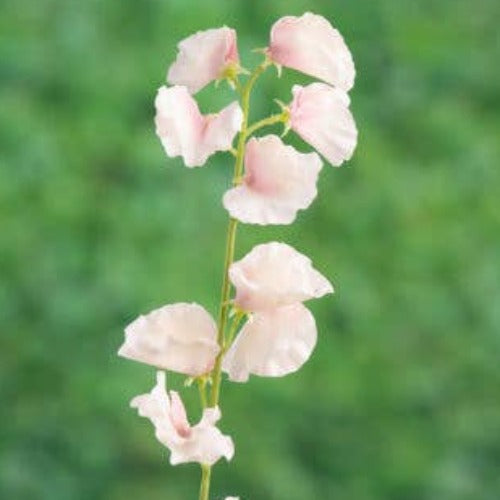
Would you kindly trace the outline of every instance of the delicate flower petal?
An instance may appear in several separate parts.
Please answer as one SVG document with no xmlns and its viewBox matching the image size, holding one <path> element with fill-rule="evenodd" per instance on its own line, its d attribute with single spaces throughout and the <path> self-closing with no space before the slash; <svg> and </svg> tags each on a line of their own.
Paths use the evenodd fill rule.
<svg viewBox="0 0 500 500">
<path fill-rule="evenodd" d="M 232 264 L 229 271 L 229 277 L 236 289 L 235 304 L 244 311 L 261 311 L 308 300 L 312 298 L 318 298 L 333 291 L 332 285 L 325 277 L 312 267 L 311 260 L 287 244 L 275 242 L 257 245 L 241 260 Z"/>
<path fill-rule="evenodd" d="M 297 371 L 309 358 L 315 346 L 317 337 L 316 325 L 313 317 L 309 310 L 301 304 L 295 304 L 265 312 L 253 314 L 243 328 L 223 359 L 223 370 L 229 374 L 229 379 L 236 382 L 246 382 L 251 374 L 270 377 L 279 377 Z"/>
<path fill-rule="evenodd" d="M 293 100 L 290 106 L 290 125 L 293 130 L 327 159 L 333 166 L 339 166 L 353 154 L 357 141 L 357 131 L 355 123 L 349 108 L 350 101 L 348 95 L 341 90 L 322 83 L 314 83 L 304 87 L 296 84 L 293 88 Z"/>
<path fill-rule="evenodd" d="M 202 418 L 198 424 L 191 427 L 185 417 L 184 406 L 178 394 L 172 391 L 170 399 L 165 386 L 165 372 L 157 372 L 157 383 L 150 393 L 145 394 L 135 397 L 131 402 L 131 406 L 138 409 L 139 415 L 150 419 L 155 429 L 155 437 L 171 451 L 170 461 L 172 465 L 190 462 L 197 462 L 203 464 L 212 465 L 222 457 L 230 460 L 234 454 L 234 445 L 231 438 L 222 434 L 215 424 L 220 418 L 220 411 L 218 407 L 205 409 Z M 178 422 L 183 422 L 180 428 Z"/>
<path fill-rule="evenodd" d="M 176 391 L 170 391 L 170 400 L 171 404 L 170 411 L 170 419 L 177 433 L 178 434 L 183 437 L 187 437 L 191 434 L 191 429 L 188 421 L 186 411 L 182 400 L 179 395 Z"/>
<path fill-rule="evenodd" d="M 285 145 L 277 135 L 269 135 L 264 137 L 250 139 L 246 147 L 245 160 L 245 176 L 241 185 L 231 189 L 224 195 L 223 203 L 225 207 L 233 217 L 245 223 L 264 224 L 289 224 L 294 221 L 298 210 L 307 208 L 312 202 L 317 194 L 316 185 L 319 172 L 322 166 L 321 160 L 316 153 L 302 154 L 291 146 Z"/>
<path fill-rule="evenodd" d="M 239 63 L 236 30 L 226 27 L 198 32 L 182 40 L 178 45 L 179 52 L 176 61 L 170 66 L 167 76 L 167 81 L 172 85 L 184 85 L 193 95 L 209 83 L 222 77 L 228 66 Z"/>
<path fill-rule="evenodd" d="M 302 72 L 318 78 L 347 91 L 353 86 L 355 75 L 354 63 L 350 52 L 338 30 L 334 29 L 328 20 L 321 16 L 310 13 L 306 13 L 300 17 L 287 16 L 278 20 L 271 29 L 270 44 L 268 51 L 270 58 L 276 63 Z"/>
<path fill-rule="evenodd" d="M 204 147 L 210 151 L 226 151 L 231 149 L 234 137 L 241 128 L 243 114 L 237 100 L 222 109 L 218 114 L 213 114 L 205 116 L 205 126 L 203 138 L 204 143 Z"/>
<path fill-rule="evenodd" d="M 177 434 L 170 417 L 171 405 L 166 389 L 166 376 L 164 372 L 158 370 L 156 378 L 157 381 L 155 386 L 150 393 L 144 394 L 137 396 L 131 400 L 130 405 L 133 408 L 137 408 L 138 412 L 141 417 L 148 418 L 153 424 L 155 428 L 155 435 L 158 440 L 167 447 L 174 446 L 178 438 Z"/>
<path fill-rule="evenodd" d="M 155 310 L 144 316 L 140 316 L 125 329 L 125 341 L 118 352 L 119 356 L 192 376 L 200 375 L 209 371 L 213 366 L 217 355 L 220 349 L 217 343 L 217 327 L 215 322 L 208 312 L 202 307 L 196 304 L 177 303 L 172 305 L 167 305 Z"/>
<path fill-rule="evenodd" d="M 242 110 L 236 101 L 227 106 L 217 114 L 207 115 L 202 115 L 196 102 L 188 92 L 186 87 L 178 86 L 168 88 L 163 85 L 158 91 L 155 102 L 156 112 L 155 120 L 156 132 L 161 141 L 167 155 L 171 157 L 182 156 L 187 167 L 202 166 L 211 155 L 218 151 L 226 151 L 231 149 L 233 139 L 241 127 L 242 117 Z"/>
<path fill-rule="evenodd" d="M 171 461 L 172 465 L 187 462 L 198 462 L 203 464 L 212 465 L 222 457 L 229 461 L 234 455 L 234 445 L 232 439 L 228 436 L 222 434 L 215 424 L 220 418 L 220 411 L 218 407 L 205 409 L 201 421 L 195 426 L 191 428 L 191 434 L 189 438 L 183 442 L 181 446 L 172 449 Z"/>
</svg>

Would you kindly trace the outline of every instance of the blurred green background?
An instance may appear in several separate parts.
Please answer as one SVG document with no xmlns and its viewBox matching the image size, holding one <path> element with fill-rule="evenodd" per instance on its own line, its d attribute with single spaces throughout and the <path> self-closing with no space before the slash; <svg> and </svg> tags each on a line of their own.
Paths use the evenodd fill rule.
<svg viewBox="0 0 500 500">
<path fill-rule="evenodd" d="M 239 234 L 237 255 L 242 256 L 256 243 L 280 238 L 307 254 L 336 285 L 337 294 L 310 303 L 319 324 L 320 340 L 312 358 L 299 373 L 277 380 L 253 378 L 247 385 L 223 385 L 223 429 L 235 437 L 237 452 L 232 464 L 215 467 L 213 499 L 232 494 L 259 500 L 345 499 L 350 500 L 497 500 L 500 496 L 500 118 L 499 0 L 266 0 L 31 0 L 0 0 L 0 499 L 10 500 L 191 499 L 197 496 L 199 473 L 197 465 L 169 467 L 166 450 L 154 439 L 151 425 L 127 406 L 132 396 L 151 390 L 154 370 L 116 357 L 124 326 L 139 314 L 169 302 L 198 301 L 215 313 L 219 294 L 226 217 L 220 199 L 230 180 L 230 155 L 217 154 L 206 168 L 187 170 L 178 159 L 167 159 L 153 131 L 153 99 L 175 54 L 176 42 L 195 31 L 225 24 L 238 29 L 240 53 L 246 66 L 259 60 L 249 49 L 266 45 L 270 26 L 279 16 L 312 10 L 329 18 L 344 33 L 359 71 L 351 102 L 361 135 L 354 159 L 341 169 L 323 167 L 318 198 L 293 226 L 283 228 L 244 226 Z M 288 70 L 280 80 L 269 70 L 257 86 L 253 103 L 254 120 L 275 110 L 271 99 L 289 100 L 291 83 L 310 80 Z M 199 94 L 203 111 L 215 111 L 233 98 L 227 89 L 209 87 Z M 195 388 L 184 391 L 194 422 L 199 415 Z M 309 148 L 290 134 L 289 139 L 303 151 Z M 181 387 L 182 379 L 171 377 L 172 385 Z"/>
</svg>

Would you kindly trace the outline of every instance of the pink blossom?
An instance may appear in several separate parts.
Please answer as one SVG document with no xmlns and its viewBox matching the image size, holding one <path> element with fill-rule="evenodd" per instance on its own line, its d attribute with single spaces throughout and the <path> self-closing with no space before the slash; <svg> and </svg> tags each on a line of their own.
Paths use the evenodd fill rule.
<svg viewBox="0 0 500 500">
<path fill-rule="evenodd" d="M 246 382 L 251 374 L 268 377 L 280 377 L 296 371 L 305 363 L 310 356 L 316 344 L 317 332 L 315 321 L 309 310 L 301 304 L 297 303 L 272 310 L 253 314 L 243 328 L 223 359 L 223 370 L 229 374 L 229 379 L 236 382 Z"/>
<path fill-rule="evenodd" d="M 231 216 L 245 223 L 264 224 L 289 224 L 293 222 L 299 209 L 306 209 L 317 195 L 316 184 L 319 172 L 322 166 L 321 158 L 315 153 L 304 154 L 298 152 L 294 147 L 285 145 L 280 138 L 274 135 L 269 135 L 264 137 L 250 139 L 246 147 L 245 160 L 245 176 L 241 185 L 231 189 L 224 195 L 223 203 Z"/>
<path fill-rule="evenodd" d="M 325 81 L 345 91 L 349 90 L 354 85 L 355 71 L 352 56 L 341 35 L 324 17 L 310 13 L 306 13 L 300 17 L 287 16 L 278 20 L 271 29 L 270 44 L 268 51 L 270 58 L 277 64 L 294 69 Z"/>
<path fill-rule="evenodd" d="M 239 104 L 235 101 L 216 114 L 202 115 L 195 100 L 191 96 L 186 88 L 181 86 L 168 87 L 162 86 L 158 91 L 155 102 L 156 112 L 155 120 L 156 132 L 161 141 L 167 155 L 171 157 L 182 156 L 186 167 L 202 166 L 211 155 L 218 151 L 226 151 L 231 149 L 233 139 L 240 129 L 243 115 Z"/>
<path fill-rule="evenodd" d="M 219 407 L 205 409 L 199 423 L 192 427 L 188 421 L 183 403 L 178 393 L 171 391 L 168 395 L 165 384 L 166 377 L 164 372 L 157 372 L 157 383 L 150 393 L 145 394 L 135 397 L 130 404 L 132 408 L 137 408 L 140 416 L 150 419 L 155 429 L 155 435 L 158 440 L 171 451 L 170 462 L 174 466 L 181 463 L 194 462 L 208 465 L 212 465 L 222 457 L 229 461 L 234 455 L 234 445 L 231 438 L 222 434 L 215 424 L 221 417 Z"/>
<path fill-rule="evenodd" d="M 215 359 L 220 349 L 217 342 L 217 326 L 210 314 L 198 304 L 179 303 L 164 306 L 138 318 L 125 328 L 125 341 L 118 351 L 120 356 L 161 368 L 193 376 L 204 374 L 211 370 L 214 365 Z"/>
<path fill-rule="evenodd" d="M 176 61 L 170 66 L 167 76 L 167 81 L 172 85 L 181 85 L 186 86 L 190 93 L 194 94 L 211 82 L 224 77 L 224 73 L 233 65 L 237 66 L 239 62 L 236 31 L 225 26 L 221 28 L 197 32 L 181 41 L 178 45 L 179 52 Z"/>
<path fill-rule="evenodd" d="M 241 260 L 232 264 L 229 270 L 229 277 L 236 290 L 235 305 L 245 311 L 268 311 L 275 308 L 320 297 L 333 291 L 332 285 L 325 277 L 312 267 L 311 260 L 287 244 L 275 242 L 257 245 Z"/>
<path fill-rule="evenodd" d="M 301 138 L 312 146 L 328 160 L 333 166 L 339 166 L 353 154 L 357 141 L 357 129 L 352 115 L 349 109 L 350 100 L 347 94 L 341 90 L 322 83 L 314 83 L 303 87 L 297 84 L 292 88 L 293 100 L 290 106 L 290 126 Z"/>
</svg>

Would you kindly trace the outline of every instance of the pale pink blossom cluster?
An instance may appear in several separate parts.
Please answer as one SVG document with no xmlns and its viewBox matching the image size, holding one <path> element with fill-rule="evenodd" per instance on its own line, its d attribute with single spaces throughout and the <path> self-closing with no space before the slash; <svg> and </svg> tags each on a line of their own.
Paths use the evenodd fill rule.
<svg viewBox="0 0 500 500">
<path fill-rule="evenodd" d="M 300 17 L 284 16 L 273 25 L 261 70 L 271 65 L 291 68 L 321 80 L 305 86 L 293 85 L 291 103 L 281 106 L 281 113 L 262 121 L 262 126 L 279 122 L 296 133 L 318 152 L 300 152 L 276 135 L 251 136 L 260 126 L 248 127 L 248 110 L 236 100 L 214 114 L 202 115 L 193 95 L 213 81 L 225 80 L 246 99 L 239 77 L 247 71 L 240 65 L 236 31 L 227 27 L 197 33 L 179 42 L 177 58 L 166 73 L 169 86 L 160 86 L 156 98 L 156 132 L 168 157 L 181 156 L 187 167 L 201 167 L 216 151 L 231 151 L 242 166 L 241 174 L 221 199 L 232 220 L 250 224 L 291 224 L 299 211 L 309 207 L 317 195 L 316 185 L 322 166 L 321 156 L 334 166 L 339 166 L 352 155 L 357 141 L 357 131 L 350 109 L 348 92 L 354 84 L 355 70 L 351 54 L 339 32 L 323 16 L 307 13 Z M 166 305 L 136 319 L 125 330 L 125 341 L 119 350 L 121 356 L 209 383 L 217 384 L 217 370 L 226 372 L 230 381 L 246 382 L 251 374 L 264 377 L 279 377 L 297 371 L 310 357 L 317 340 L 316 322 L 304 302 L 334 292 L 331 283 L 313 267 L 310 259 L 286 243 L 270 242 L 255 246 L 245 257 L 228 265 L 226 277 L 235 291 L 228 316 L 247 319 L 242 326 L 237 322 L 232 336 L 223 335 L 229 322 L 224 314 L 218 324 L 201 305 L 184 303 Z M 170 463 L 196 462 L 209 467 L 222 457 L 230 460 L 234 453 L 234 442 L 215 426 L 221 415 L 218 405 L 204 406 L 200 422 L 191 427 L 179 393 L 165 390 L 165 372 L 158 371 L 156 385 L 150 393 L 135 397 L 130 404 L 153 423 L 157 439 L 170 450 Z M 232 146 L 239 133 L 238 148 Z"/>
</svg>

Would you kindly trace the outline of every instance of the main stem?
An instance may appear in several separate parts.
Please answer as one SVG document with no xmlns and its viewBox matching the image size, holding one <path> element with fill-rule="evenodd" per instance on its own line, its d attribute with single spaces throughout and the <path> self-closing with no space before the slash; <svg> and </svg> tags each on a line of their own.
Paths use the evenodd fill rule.
<svg viewBox="0 0 500 500">
<path fill-rule="evenodd" d="M 220 349 L 212 373 L 212 387 L 208 402 L 210 407 L 216 407 L 219 402 L 222 373 L 222 360 L 227 348 L 226 341 L 226 327 L 229 313 L 231 285 L 229 279 L 229 269 L 234 259 L 236 236 L 238 221 L 230 216 L 227 229 L 224 265 L 218 325 L 218 342 Z M 248 122 L 251 90 L 257 79 L 270 64 L 267 59 L 256 68 L 240 91 L 241 95 L 241 105 L 243 113 L 242 124 L 238 139 L 233 178 L 233 185 L 238 185 L 242 176 L 246 140 L 248 135 Z M 207 465 L 202 465 L 202 474 L 199 500 L 208 500 L 210 487 L 211 467 Z"/>
</svg>

